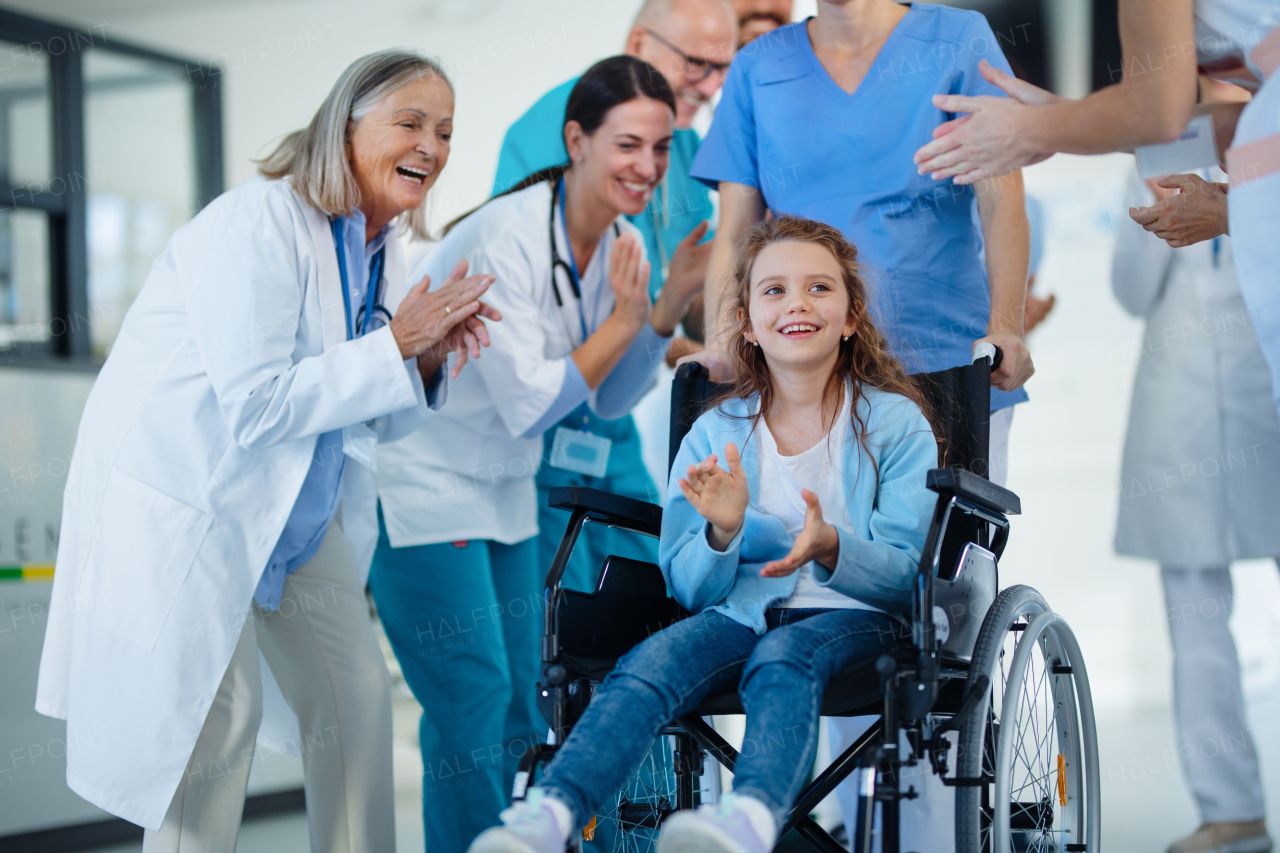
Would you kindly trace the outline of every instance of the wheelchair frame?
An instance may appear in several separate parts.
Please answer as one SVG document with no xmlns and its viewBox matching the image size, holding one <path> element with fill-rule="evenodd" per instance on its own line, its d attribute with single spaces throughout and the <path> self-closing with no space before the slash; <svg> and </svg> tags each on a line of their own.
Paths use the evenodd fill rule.
<svg viewBox="0 0 1280 853">
<path fill-rule="evenodd" d="M 971 675 L 969 660 L 943 650 L 949 637 L 938 637 L 939 615 L 951 633 L 946 613 L 935 606 L 935 579 L 941 579 L 952 600 L 972 609 L 971 597 L 986 605 L 980 619 L 961 620 L 957 643 L 971 652 L 981 623 L 984 631 L 996 599 L 998 562 L 1009 539 L 1009 516 L 1021 512 L 1018 496 L 959 465 L 928 471 L 926 486 L 939 494 L 913 584 L 910 641 L 873 661 L 880 684 L 879 701 L 840 711 L 840 715 L 880 715 L 877 721 L 801 791 L 778 832 L 779 841 L 792 830 L 821 853 L 847 853 L 809 814 L 851 774 L 860 774 L 857 827 L 848 827 L 853 853 L 870 853 L 875 803 L 880 803 L 882 853 L 899 853 L 899 801 L 917 796 L 913 789 L 899 790 L 899 769 L 927 757 L 933 770 L 950 788 L 981 788 L 984 811 L 995 776 L 986 772 L 970 777 L 947 777 L 948 732 L 960 730 L 976 712 L 990 718 L 991 682 L 986 674 Z M 553 488 L 549 505 L 572 513 L 545 582 L 540 698 L 551 725 L 554 743 L 533 746 L 522 759 L 513 795 L 522 798 L 537 769 L 554 755 L 589 699 L 588 679 L 571 672 L 560 641 L 561 580 L 578 537 L 587 521 L 658 538 L 663 508 L 646 502 L 581 487 Z M 676 810 L 695 807 L 694 777 L 702 774 L 702 750 L 732 773 L 739 753 L 696 713 L 675 719 L 662 734 L 675 736 Z M 1069 698 L 1073 711 L 1077 700 L 1089 711 L 1083 718 L 1084 736 L 1096 744 L 1091 699 L 1078 645 L 1062 617 L 1048 611 L 1033 621 L 1008 625 L 1043 644 L 1045 632 L 1056 626 L 1072 654 L 1053 664 L 1053 673 L 1078 671 Z M 1088 761 L 1087 841 L 1062 845 L 1063 851 L 1096 851 L 1099 843 L 1096 746 Z M 990 849 L 1009 850 L 1009 804 L 995 804 L 985 813 L 993 815 Z M 624 560 L 611 569 L 612 555 L 602 569 L 596 593 L 603 591 L 608 575 L 634 570 L 636 561 Z M 969 441 L 967 464 L 986 461 L 986 421 L 978 425 L 980 455 Z M 683 617 L 669 611 L 647 630 L 661 629 Z M 980 385 L 989 389 L 990 362 L 983 358 L 973 366 L 985 365 Z M 908 756 L 900 756 L 898 731 L 907 733 Z M 645 826 L 655 827 L 667 815 L 654 814 Z M 687 380 L 700 364 L 681 368 Z M 680 443 L 673 429 L 672 459 Z M 1077 807 L 1084 824 L 1085 805 Z M 936 724 L 934 715 L 948 718 Z"/>
</svg>

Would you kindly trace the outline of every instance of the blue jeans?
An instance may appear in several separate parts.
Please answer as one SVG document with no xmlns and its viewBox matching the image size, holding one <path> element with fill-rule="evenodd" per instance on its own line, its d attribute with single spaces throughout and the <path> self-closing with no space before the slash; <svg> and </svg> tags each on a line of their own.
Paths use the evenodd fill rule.
<svg viewBox="0 0 1280 853">
<path fill-rule="evenodd" d="M 822 695 L 830 678 L 851 661 L 875 657 L 902 638 L 902 625 L 892 616 L 868 610 L 772 609 L 766 615 L 768 629 L 764 636 L 710 609 L 654 634 L 623 657 L 597 693 L 542 777 L 541 787 L 568 805 L 579 825 L 585 823 L 638 766 L 661 728 L 674 718 L 694 711 L 706 696 L 738 688 L 747 714 L 746 734 L 734 778 L 734 791 L 765 802 L 780 823 L 805 781 L 816 750 Z"/>
<path fill-rule="evenodd" d="M 423 812 L 426 849 L 434 853 L 462 853 L 480 831 L 497 823 L 499 812 L 508 805 L 517 762 L 528 747 L 545 740 L 547 725 L 537 710 L 535 686 L 539 673 L 539 647 L 542 625 L 541 579 L 545 570 L 536 564 L 536 543 L 533 538 L 511 545 L 477 539 L 458 547 L 450 543 L 392 549 L 380 514 L 379 540 L 368 580 L 379 616 L 411 690 L 424 709 L 419 725 L 423 765 Z"/>
</svg>

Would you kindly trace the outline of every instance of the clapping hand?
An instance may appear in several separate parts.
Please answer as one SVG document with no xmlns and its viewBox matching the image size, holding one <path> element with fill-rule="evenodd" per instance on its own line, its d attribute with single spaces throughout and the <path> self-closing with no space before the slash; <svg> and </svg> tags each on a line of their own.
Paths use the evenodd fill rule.
<svg viewBox="0 0 1280 853">
<path fill-rule="evenodd" d="M 458 355 L 450 375 L 456 379 L 469 357 L 478 359 L 481 346 L 489 346 L 490 340 L 482 318 L 500 322 L 501 313 L 478 299 L 495 280 L 493 275 L 478 275 L 467 277 L 468 263 L 464 260 L 458 263 L 440 288 L 432 292 L 430 278 L 426 276 L 412 288 L 398 307 L 390 323 L 391 331 L 404 359 L 417 357 L 419 370 L 425 378 L 434 373 L 445 360 L 451 351 Z"/>
<path fill-rule="evenodd" d="M 764 577 L 786 577 L 813 560 L 831 569 L 835 568 L 839 554 L 839 539 L 837 530 L 823 519 L 822 511 L 817 495 L 806 489 L 801 492 L 806 503 L 805 524 L 800 534 L 796 537 L 792 550 L 785 558 L 767 563 L 760 573 Z"/>
<path fill-rule="evenodd" d="M 1209 182 L 1195 174 L 1168 175 L 1157 181 L 1147 181 L 1159 200 L 1151 206 L 1129 209 L 1129 215 L 1138 224 L 1175 248 L 1188 246 L 1226 234 L 1228 230 L 1227 184 Z"/>
<path fill-rule="evenodd" d="M 637 330 L 648 322 L 652 308 L 652 303 L 649 295 L 650 263 L 643 259 L 643 250 L 631 234 L 623 234 L 614 242 L 610 255 L 609 279 L 615 298 L 614 316 L 632 322 Z"/>
<path fill-rule="evenodd" d="M 671 257 L 662 290 L 654 306 L 651 321 L 656 331 L 664 337 L 671 335 L 677 324 L 687 315 L 691 301 L 703 291 L 712 242 L 701 242 L 709 229 L 709 221 L 703 221 L 680 241 Z"/>
<path fill-rule="evenodd" d="M 700 463 L 688 466 L 687 477 L 678 481 L 681 492 L 698 513 L 712 525 L 708 540 L 715 550 L 723 551 L 737 534 L 742 525 L 749 498 L 749 490 L 738 450 L 732 442 L 725 446 L 725 458 L 729 468 L 727 472 L 717 464 L 717 456 L 713 453 Z"/>
</svg>

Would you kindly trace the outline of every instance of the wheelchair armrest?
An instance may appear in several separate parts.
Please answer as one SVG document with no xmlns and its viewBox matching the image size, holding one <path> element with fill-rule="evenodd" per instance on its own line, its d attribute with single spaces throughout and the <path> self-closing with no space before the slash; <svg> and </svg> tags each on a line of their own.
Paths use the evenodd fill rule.
<svg viewBox="0 0 1280 853">
<path fill-rule="evenodd" d="M 656 537 L 660 536 L 662 513 L 662 507 L 650 503 L 584 487 L 571 486 L 552 488 L 549 494 L 549 507 L 570 510 L 585 510 L 590 518 L 615 527 Z"/>
<path fill-rule="evenodd" d="M 1021 513 L 1020 498 L 1014 493 L 993 483 L 988 480 L 961 467 L 956 466 L 930 470 L 927 475 L 926 485 L 929 489 L 941 494 L 953 495 L 969 501 L 983 508 L 1007 515 L 1016 515 Z"/>
</svg>

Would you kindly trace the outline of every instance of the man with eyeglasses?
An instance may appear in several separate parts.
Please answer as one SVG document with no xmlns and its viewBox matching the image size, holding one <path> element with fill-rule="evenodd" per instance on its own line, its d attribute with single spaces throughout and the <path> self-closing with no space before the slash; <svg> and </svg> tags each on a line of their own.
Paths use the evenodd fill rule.
<svg viewBox="0 0 1280 853">
<path fill-rule="evenodd" d="M 676 126 L 667 175 L 644 213 L 630 219 L 644 234 L 651 270 L 650 291 L 655 295 L 663 283 L 666 264 L 679 241 L 713 213 L 710 194 L 705 185 L 689 177 L 689 168 L 702 140 L 691 127 L 698 109 L 720 89 L 738 42 L 738 15 L 729 0 L 645 0 L 627 36 L 623 52 L 648 62 L 662 72 L 676 96 Z M 493 190 L 495 195 L 506 190 L 533 173 L 569 161 L 561 131 L 565 107 L 576 77 L 548 92 L 509 128 L 504 138 Z"/>
</svg>

